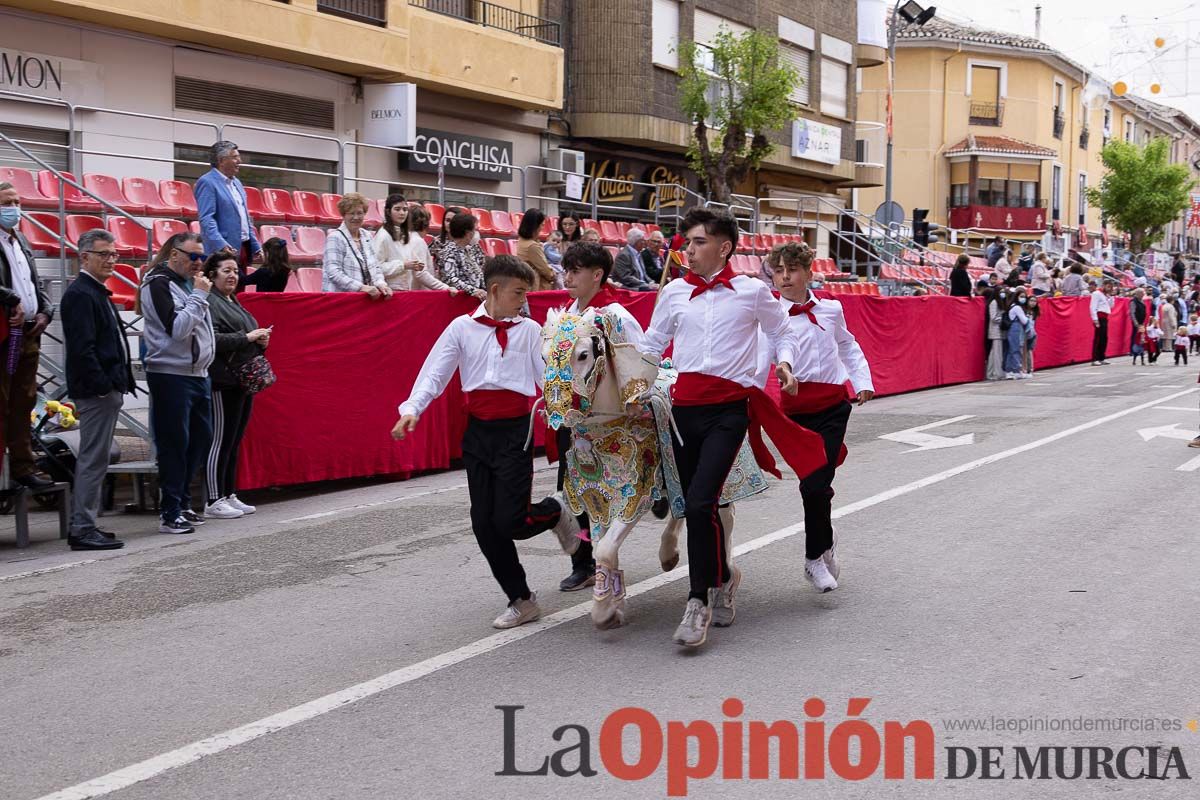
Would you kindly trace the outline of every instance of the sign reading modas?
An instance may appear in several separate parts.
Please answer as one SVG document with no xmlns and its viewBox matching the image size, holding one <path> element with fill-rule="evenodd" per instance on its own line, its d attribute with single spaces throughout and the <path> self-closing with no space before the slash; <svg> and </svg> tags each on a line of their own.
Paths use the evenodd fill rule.
<svg viewBox="0 0 1200 800">
<path fill-rule="evenodd" d="M 445 174 L 496 181 L 509 181 L 512 177 L 513 142 L 421 128 L 417 128 L 414 144 L 415 153 L 400 155 L 400 168 L 421 172 L 437 172 L 439 163 L 444 163 Z"/>
<path fill-rule="evenodd" d="M 594 192 L 598 205 L 621 206 L 652 211 L 682 208 L 686 203 L 686 193 L 682 187 L 694 188 L 694 181 L 688 181 L 688 174 L 684 168 L 644 161 L 603 156 L 589 157 L 586 179 L 581 198 L 582 202 L 590 203 Z"/>
<path fill-rule="evenodd" d="M 800 118 L 793 121 L 792 142 L 792 157 L 835 165 L 841 160 L 841 128 Z"/>
<path fill-rule="evenodd" d="M 413 147 L 416 139 L 416 85 L 409 83 L 391 83 L 387 84 L 366 84 L 363 88 L 364 111 L 363 132 L 363 143 L 388 147 Z"/>
</svg>

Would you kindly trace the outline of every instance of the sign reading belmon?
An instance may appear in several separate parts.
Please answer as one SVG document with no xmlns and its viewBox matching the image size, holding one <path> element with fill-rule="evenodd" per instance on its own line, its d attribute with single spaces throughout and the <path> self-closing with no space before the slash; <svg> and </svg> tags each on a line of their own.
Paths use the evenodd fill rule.
<svg viewBox="0 0 1200 800">
<path fill-rule="evenodd" d="M 417 128 L 414 148 L 417 153 L 400 155 L 400 168 L 421 172 L 437 172 L 439 163 L 444 159 L 445 174 L 505 182 L 512 179 L 513 142 L 421 128 Z"/>
</svg>

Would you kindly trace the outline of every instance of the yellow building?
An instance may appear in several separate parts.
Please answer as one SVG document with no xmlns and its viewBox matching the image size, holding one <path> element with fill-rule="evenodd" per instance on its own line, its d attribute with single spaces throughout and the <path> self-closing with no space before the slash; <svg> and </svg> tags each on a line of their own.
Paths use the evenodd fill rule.
<svg viewBox="0 0 1200 800">
<path fill-rule="evenodd" d="M 1104 173 L 1099 151 L 1109 138 L 1117 135 L 1139 143 L 1160 135 L 1186 139 L 1180 125 L 1136 97 L 1112 98 L 1108 84 L 1078 64 L 1035 38 L 972 28 L 935 18 L 924 26 L 907 25 L 897 32 L 894 96 L 894 198 L 910 216 L 913 208 L 929 208 L 931 220 L 979 237 L 1000 234 L 1012 239 L 1040 240 L 1048 229 L 1070 231 L 1084 227 L 1093 243 L 1107 236 L 1098 210 L 1087 203 L 1086 189 L 1098 185 Z M 858 109 L 860 120 L 886 121 L 887 69 L 862 70 Z M 884 188 L 859 189 L 858 209 L 871 214 L 884 199 Z"/>
</svg>

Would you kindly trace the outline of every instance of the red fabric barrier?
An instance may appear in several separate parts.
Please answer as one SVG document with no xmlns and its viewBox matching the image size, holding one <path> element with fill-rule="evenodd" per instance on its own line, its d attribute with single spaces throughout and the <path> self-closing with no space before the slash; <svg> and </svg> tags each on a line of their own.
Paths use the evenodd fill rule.
<svg viewBox="0 0 1200 800">
<path fill-rule="evenodd" d="M 447 467 L 458 457 L 465 420 L 463 397 L 457 378 L 423 416 L 416 431 L 401 443 L 389 438 L 399 403 L 407 397 L 427 353 L 451 319 L 476 307 L 471 299 L 430 292 L 408 292 L 383 302 L 352 294 L 250 293 L 239 298 L 262 325 L 276 325 L 268 354 L 279 382 L 258 396 L 242 449 L 238 488 L 245 489 L 375 475 L 405 475 Z M 894 298 L 840 296 L 849 328 L 855 333 L 871 365 L 878 394 L 891 394 L 984 378 L 984 315 L 982 299 L 937 296 Z M 1035 363 L 1040 368 L 1090 360 L 1092 333 L 1087 297 L 1042 300 Z M 1127 302 L 1120 299 L 1110 320 L 1109 355 L 1127 353 L 1130 337 Z M 531 317 L 543 322 L 548 310 L 568 303 L 565 291 L 530 294 Z M 621 292 L 622 300 L 641 323 L 650 322 L 655 294 Z"/>
</svg>

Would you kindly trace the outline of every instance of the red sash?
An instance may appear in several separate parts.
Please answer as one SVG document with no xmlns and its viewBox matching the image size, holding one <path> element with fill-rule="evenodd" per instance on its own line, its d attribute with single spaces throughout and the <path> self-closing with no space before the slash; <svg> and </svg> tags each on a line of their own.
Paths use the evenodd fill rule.
<svg viewBox="0 0 1200 800">
<path fill-rule="evenodd" d="M 502 419 L 509 419 L 529 415 L 533 399 L 517 392 L 503 389 L 477 389 L 477 390 L 465 392 L 466 406 L 469 415 L 478 419 L 487 421 Z"/>
<path fill-rule="evenodd" d="M 813 382 L 800 382 L 795 396 L 780 392 L 780 406 L 786 414 L 805 414 L 818 413 L 834 406 L 847 399 L 847 393 L 844 385 Z"/>
<path fill-rule="evenodd" d="M 763 429 L 779 449 L 785 460 L 801 479 L 827 464 L 823 439 L 817 434 L 800 426 L 786 417 L 780 409 L 762 390 L 755 387 L 745 387 L 727 379 L 700 373 L 680 373 L 672 391 L 673 403 L 680 406 L 709 405 L 747 400 L 750 420 L 748 433 L 751 449 L 759 466 L 765 471 L 781 479 L 781 474 L 762 436 Z"/>
</svg>

